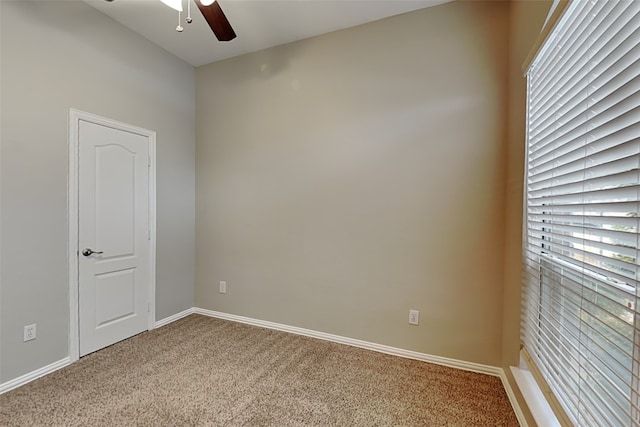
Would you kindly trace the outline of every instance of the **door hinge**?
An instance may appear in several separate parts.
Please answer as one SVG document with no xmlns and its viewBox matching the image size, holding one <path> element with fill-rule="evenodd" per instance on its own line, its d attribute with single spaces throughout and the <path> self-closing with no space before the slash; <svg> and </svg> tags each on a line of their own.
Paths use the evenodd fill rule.
<svg viewBox="0 0 640 427">
<path fill-rule="evenodd" d="M 151 165 L 151 158 L 152 157 L 148 156 L 148 165 L 149 169 Z"/>
<path fill-rule="evenodd" d="M 150 302 L 148 302 L 148 312 L 150 312 Z"/>
<path fill-rule="evenodd" d="M 151 231 L 152 230 L 148 229 L 148 240 L 151 240 Z"/>
</svg>

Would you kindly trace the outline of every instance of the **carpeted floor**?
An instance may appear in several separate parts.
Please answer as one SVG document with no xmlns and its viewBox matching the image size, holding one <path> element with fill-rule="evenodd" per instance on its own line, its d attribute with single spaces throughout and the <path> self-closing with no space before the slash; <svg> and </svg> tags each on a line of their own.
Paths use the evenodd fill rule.
<svg viewBox="0 0 640 427">
<path fill-rule="evenodd" d="M 74 364 L 0 396 L 0 425 L 7 426 L 285 426 L 518 426 L 517 421 L 499 378 L 449 368 L 300 336 L 197 315 L 192 315 L 153 331 L 144 333 L 87 356 Z"/>
</svg>

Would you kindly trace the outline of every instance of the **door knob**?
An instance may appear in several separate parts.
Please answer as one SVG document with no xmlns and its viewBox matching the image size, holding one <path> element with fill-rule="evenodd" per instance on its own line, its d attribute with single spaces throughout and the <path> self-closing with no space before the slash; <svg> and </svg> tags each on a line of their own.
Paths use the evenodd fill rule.
<svg viewBox="0 0 640 427">
<path fill-rule="evenodd" d="M 85 248 L 82 252 L 82 256 L 83 255 L 86 257 L 90 256 L 93 254 L 101 254 L 104 252 L 102 251 L 93 251 L 93 250 L 89 248 Z"/>
</svg>

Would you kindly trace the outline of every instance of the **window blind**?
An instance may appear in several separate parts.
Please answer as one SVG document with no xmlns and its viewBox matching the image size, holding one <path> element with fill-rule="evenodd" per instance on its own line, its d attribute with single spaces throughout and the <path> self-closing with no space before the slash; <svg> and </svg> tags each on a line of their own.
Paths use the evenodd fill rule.
<svg viewBox="0 0 640 427">
<path fill-rule="evenodd" d="M 528 69 L 526 197 L 525 228 L 523 243 L 523 297 L 521 333 L 523 344 L 569 418 L 579 426 L 640 426 L 640 288 L 638 284 L 640 233 L 640 1 L 595 1 L 573 0 Z"/>
</svg>

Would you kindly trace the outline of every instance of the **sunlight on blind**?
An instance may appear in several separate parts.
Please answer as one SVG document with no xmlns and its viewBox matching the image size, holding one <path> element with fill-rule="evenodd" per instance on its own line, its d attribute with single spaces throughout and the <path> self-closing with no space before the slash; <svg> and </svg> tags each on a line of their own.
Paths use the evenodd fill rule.
<svg viewBox="0 0 640 427">
<path fill-rule="evenodd" d="M 522 338 L 525 346 L 569 417 L 577 425 L 610 426 L 640 426 L 640 312 L 640 289 L 638 285 L 640 233 L 640 1 L 573 1 L 528 70 L 528 127 L 527 131 L 526 230 L 524 241 L 524 276 Z"/>
</svg>

